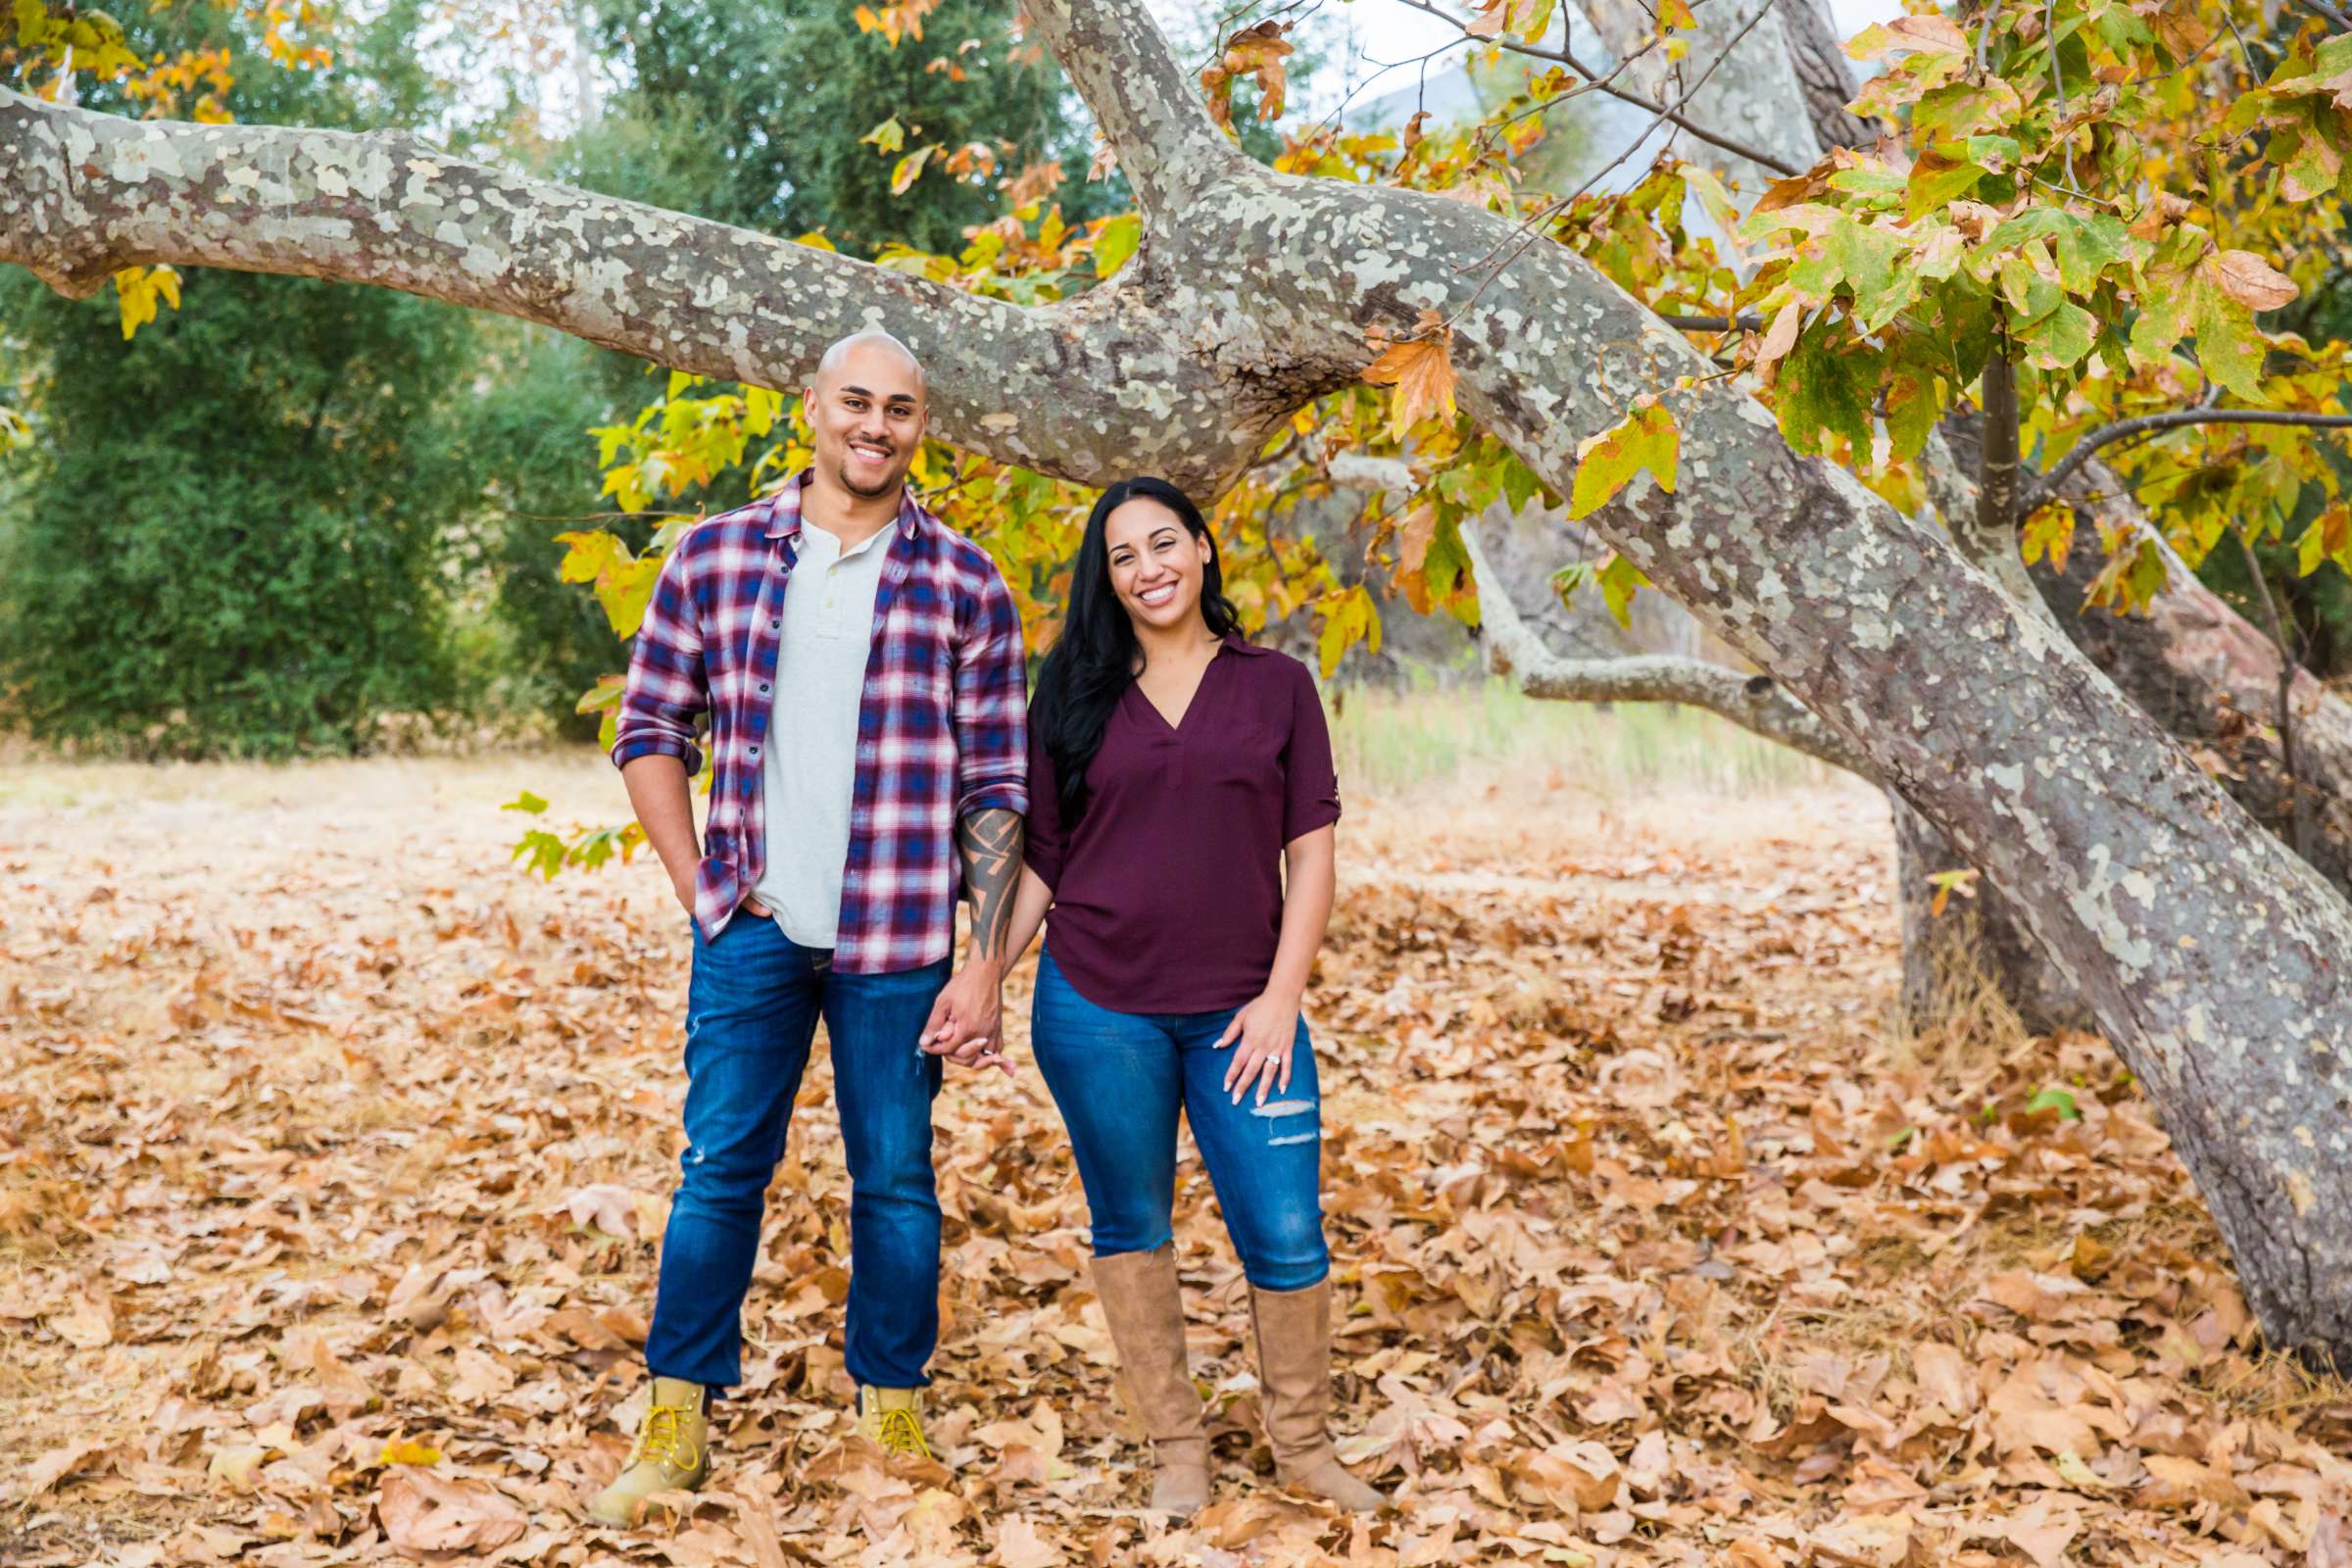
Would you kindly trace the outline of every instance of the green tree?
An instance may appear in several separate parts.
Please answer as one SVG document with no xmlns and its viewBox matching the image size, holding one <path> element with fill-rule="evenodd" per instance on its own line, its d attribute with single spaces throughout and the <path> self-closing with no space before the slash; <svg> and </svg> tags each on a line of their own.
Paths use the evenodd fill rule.
<svg viewBox="0 0 2352 1568">
<path fill-rule="evenodd" d="M 126 340 L 114 297 L 69 304 L 21 274 L 0 280 L 0 310 L 20 360 L 38 377 L 39 454 L 13 494 L 14 522 L 0 537 L 0 685 L 12 714 L 39 738 L 176 757 L 366 750 L 387 711 L 449 710 L 465 693 L 449 641 L 444 538 L 472 492 L 448 395 L 473 360 L 472 335 L 462 314 L 410 296 L 322 282 L 220 273 Z M 146 51 L 225 48 L 247 118 L 353 128 L 430 118 L 432 87 L 407 63 L 421 7 L 402 5 L 350 36 L 351 71 L 271 70 L 244 19 L 200 6 L 132 21 L 132 41 Z M 89 97 L 103 104 L 114 84 L 96 83 Z"/>
<path fill-rule="evenodd" d="M 997 184 L 1036 165 L 1058 160 L 1069 176 L 1056 195 L 1074 221 L 1121 204 L 1124 193 L 1084 181 L 1090 148 L 1058 73 L 1034 44 L 1014 37 L 1015 0 L 945 0 L 922 19 L 922 34 L 886 49 L 861 29 L 852 7 L 760 0 L 728 5 L 708 0 L 599 0 L 597 17 L 606 54 L 631 78 L 607 124 L 584 133 L 578 183 L 781 235 L 822 228 L 845 252 L 866 257 L 894 240 L 932 252 L 957 250 L 965 227 L 993 220 L 1003 207 Z M 898 163 L 881 139 L 857 139 L 888 123 L 897 124 L 903 156 L 939 148 L 905 199 L 891 190 Z"/>
</svg>

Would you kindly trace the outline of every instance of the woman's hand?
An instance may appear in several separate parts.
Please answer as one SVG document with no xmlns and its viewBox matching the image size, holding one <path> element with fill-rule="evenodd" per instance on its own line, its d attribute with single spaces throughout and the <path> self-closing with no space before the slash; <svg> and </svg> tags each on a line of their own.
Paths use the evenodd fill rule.
<svg viewBox="0 0 2352 1568">
<path fill-rule="evenodd" d="M 1263 1104 L 1268 1091 L 1286 1092 L 1291 1078 L 1292 1056 L 1299 1015 L 1299 997 L 1268 990 L 1238 1010 L 1215 1045 L 1221 1051 L 1238 1040 L 1239 1046 L 1223 1083 L 1237 1105 L 1255 1084 L 1256 1103 Z"/>
</svg>

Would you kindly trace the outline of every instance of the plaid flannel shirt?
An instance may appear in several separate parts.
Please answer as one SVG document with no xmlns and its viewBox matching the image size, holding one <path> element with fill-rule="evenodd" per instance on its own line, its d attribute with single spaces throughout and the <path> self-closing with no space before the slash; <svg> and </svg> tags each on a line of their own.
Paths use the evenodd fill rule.
<svg viewBox="0 0 2352 1568">
<path fill-rule="evenodd" d="M 845 973 L 884 973 L 918 967 L 951 955 L 961 872 L 954 836 L 960 817 L 992 807 L 1026 812 L 1025 665 L 1019 620 L 1009 592 L 986 551 L 945 526 L 907 492 L 904 495 L 877 591 L 872 645 L 860 701 L 849 848 L 834 963 Z M 632 650 L 612 756 L 616 766 L 648 754 L 673 755 L 698 771 L 698 724 L 707 717 L 712 777 L 694 915 L 708 938 L 717 938 L 766 865 L 762 748 L 792 742 L 789 732 L 769 735 L 785 593 L 800 535 L 804 472 L 772 495 L 696 524 L 678 540 L 660 572 Z"/>
</svg>

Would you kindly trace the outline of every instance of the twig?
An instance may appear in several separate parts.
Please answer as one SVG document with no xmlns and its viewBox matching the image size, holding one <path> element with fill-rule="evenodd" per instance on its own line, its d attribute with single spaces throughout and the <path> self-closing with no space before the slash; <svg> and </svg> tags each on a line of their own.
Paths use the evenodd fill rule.
<svg viewBox="0 0 2352 1568">
<path fill-rule="evenodd" d="M 2050 73 L 2057 103 L 2058 118 L 2063 125 L 2067 112 L 2055 22 L 2055 0 L 2044 0 L 2045 11 L 2044 31 L 2050 54 Z M 2072 153 L 2071 127 L 2062 132 L 2062 146 L 2064 150 L 2069 194 L 2079 194 Z"/>
<path fill-rule="evenodd" d="M 1658 104 L 1631 90 L 1606 83 L 1599 74 L 1577 59 L 1569 48 L 1549 49 L 1499 36 L 1476 41 L 1511 52 L 1562 64 L 1612 97 L 1660 114 L 1666 120 L 1707 143 L 1790 178 L 1804 172 L 1774 155 L 1708 128 L 1682 116 L 1679 105 L 1661 111 Z M 1430 0 L 1398 0 L 1403 4 L 1463 28 L 1465 38 L 1472 36 L 1460 21 Z"/>
<path fill-rule="evenodd" d="M 2263 568 L 2243 527 L 2231 527 L 2280 658 L 2276 703 L 2283 777 L 2288 794 L 2291 842 L 2297 857 L 2310 860 L 2309 824 L 2302 789 L 2297 777 L 2291 699 L 2293 678 L 2298 666 L 2293 648 L 2286 637 Z"/>
<path fill-rule="evenodd" d="M 2187 409 L 2128 418 L 2100 428 L 2078 444 L 2063 461 L 2034 483 L 2027 512 L 2046 502 L 2103 447 L 2125 438 L 2175 427 L 2207 423 L 2238 423 L 2300 426 L 2314 428 L 2352 428 L 2352 415 L 2325 415 L 2283 411 L 2219 409 L 2201 405 Z"/>
<path fill-rule="evenodd" d="M 1658 313 L 1658 318 L 1667 325 L 1689 331 L 1760 331 L 1765 324 L 1761 315 L 1750 312 L 1732 317 Z"/>
<path fill-rule="evenodd" d="M 1523 234 L 1505 252 L 1500 245 L 1472 267 L 1492 260 L 1494 264 L 1471 296 L 1449 318 L 1456 321 L 1468 312 L 1494 278 L 1541 235 L 1541 223 L 1555 214 L 1566 210 L 1642 147 L 1661 123 L 1674 120 L 1674 111 L 1690 100 L 1771 8 L 1776 0 L 1762 0 L 1715 58 L 1672 106 L 1653 106 L 1653 117 L 1615 159 L 1596 171 L 1574 191 L 1544 206 L 1522 222 Z"/>
<path fill-rule="evenodd" d="M 2305 7 L 2332 24 L 2341 30 L 2352 31 L 2352 17 L 2325 0 L 2299 0 Z"/>
</svg>

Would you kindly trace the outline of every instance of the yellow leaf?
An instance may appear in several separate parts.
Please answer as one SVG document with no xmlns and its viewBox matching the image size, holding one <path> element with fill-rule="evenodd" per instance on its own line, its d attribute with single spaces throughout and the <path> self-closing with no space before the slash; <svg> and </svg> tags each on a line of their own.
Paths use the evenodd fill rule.
<svg viewBox="0 0 2352 1568">
<path fill-rule="evenodd" d="M 429 1466 L 437 1463 L 442 1457 L 441 1451 L 417 1440 L 405 1438 L 387 1442 L 383 1446 L 377 1462 L 381 1465 L 403 1465 Z"/>
<path fill-rule="evenodd" d="M 1391 344 L 1362 373 L 1368 384 L 1396 386 L 1397 390 L 1392 401 L 1391 437 L 1398 440 L 1425 415 L 1437 409 L 1450 418 L 1455 411 L 1455 376 L 1446 351 L 1450 333 L 1442 325 L 1425 320 L 1422 337 Z"/>
<path fill-rule="evenodd" d="M 900 159 L 894 170 L 890 184 L 891 193 L 895 196 L 904 194 L 918 178 L 931 156 L 938 148 L 935 144 L 926 146 Z"/>
<path fill-rule="evenodd" d="M 1579 462 L 1570 499 L 1570 516 L 1584 517 L 1611 500 L 1639 471 L 1648 470 L 1662 491 L 1674 492 L 1679 465 L 1679 432 L 1668 410 L 1654 398 L 1642 397 L 1620 423 L 1582 442 L 1578 450 Z"/>
</svg>

